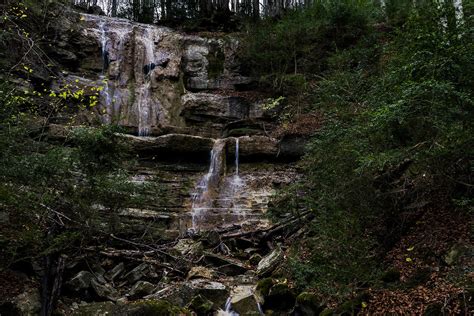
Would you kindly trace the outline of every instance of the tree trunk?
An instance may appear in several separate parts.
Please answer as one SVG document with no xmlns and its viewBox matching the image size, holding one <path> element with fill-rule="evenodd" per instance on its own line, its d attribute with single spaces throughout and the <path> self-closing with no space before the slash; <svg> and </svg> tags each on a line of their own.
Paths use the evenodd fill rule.
<svg viewBox="0 0 474 316">
<path fill-rule="evenodd" d="M 116 17 L 117 16 L 118 6 L 118 0 L 112 0 L 111 9 L 111 15 L 112 17 Z"/>
<path fill-rule="evenodd" d="M 253 17 L 256 21 L 257 20 L 260 18 L 260 1 L 258 0 L 253 0 Z"/>
</svg>

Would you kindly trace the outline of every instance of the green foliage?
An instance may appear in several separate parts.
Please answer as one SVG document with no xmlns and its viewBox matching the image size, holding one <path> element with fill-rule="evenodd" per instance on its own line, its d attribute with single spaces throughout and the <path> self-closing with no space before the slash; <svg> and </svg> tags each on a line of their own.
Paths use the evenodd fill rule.
<svg viewBox="0 0 474 316">
<path fill-rule="evenodd" d="M 323 128 L 312 140 L 303 163 L 306 177 L 297 187 L 289 190 L 290 194 L 279 198 L 285 206 L 315 210 L 315 218 L 312 224 L 312 237 L 296 249 L 291 267 L 300 287 L 314 287 L 327 294 L 340 297 L 365 284 L 375 284 L 379 275 L 381 255 L 397 241 L 407 224 L 403 220 L 408 212 L 417 212 L 426 205 L 468 212 L 472 195 L 472 176 L 474 151 L 473 66 L 472 20 L 455 21 L 452 7 L 438 6 L 436 2 L 428 1 L 404 11 L 405 2 L 400 2 L 398 8 L 392 1 L 386 29 L 367 30 L 355 45 L 346 45 L 344 49 L 332 50 L 327 45 L 324 71 L 318 73 L 318 80 L 311 85 L 312 111 L 323 111 L 326 120 Z M 468 4 L 465 8 L 465 17 L 470 10 Z M 295 190 L 304 194 L 294 194 Z"/>
<path fill-rule="evenodd" d="M 116 126 L 105 126 L 100 129 L 84 127 L 80 128 L 75 128 L 72 132 L 71 140 L 78 148 L 78 161 L 82 170 L 86 170 L 90 174 L 108 173 L 119 166 L 126 150 L 126 149 L 117 139 L 115 135 L 121 129 Z"/>
<path fill-rule="evenodd" d="M 74 131 L 70 137 L 73 147 L 49 144 L 43 141 L 47 138 L 42 134 L 46 129 L 43 120 L 35 119 L 22 101 L 12 94 L 0 101 L 8 107 L 2 107 L 0 126 L 0 213 L 8 218 L 8 222 L 1 223 L 0 246 L 2 258 L 9 258 L 1 263 L 3 268 L 19 260 L 46 255 L 51 253 L 68 251 L 77 247 L 79 243 L 87 243 L 93 238 L 100 237 L 101 233 L 115 232 L 117 211 L 128 204 L 136 188 L 124 171 L 123 147 L 114 136 L 115 127 L 105 127 L 101 129 L 80 128 Z M 5 91 L 11 91 L 9 84 L 4 84 Z M 110 228 L 104 230 L 104 224 Z"/>
<path fill-rule="evenodd" d="M 249 35 L 245 39 L 243 52 L 244 60 L 249 63 L 248 67 L 253 73 L 261 76 L 275 88 L 292 93 L 297 94 L 304 88 L 307 77 L 323 71 L 327 66 L 327 57 L 332 52 L 347 48 L 355 44 L 359 39 L 370 27 L 368 23 L 373 7 L 371 1 L 329 1 L 322 0 L 314 2 L 311 7 L 305 10 L 292 11 L 280 20 L 276 21 L 269 19 L 263 21 L 258 25 L 250 25 L 248 31 Z"/>
</svg>

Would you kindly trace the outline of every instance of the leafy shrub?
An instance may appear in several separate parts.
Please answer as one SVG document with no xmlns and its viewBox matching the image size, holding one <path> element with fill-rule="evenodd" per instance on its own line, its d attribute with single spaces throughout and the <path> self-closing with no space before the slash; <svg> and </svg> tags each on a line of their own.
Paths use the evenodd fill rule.
<svg viewBox="0 0 474 316">
<path fill-rule="evenodd" d="M 294 274 L 301 287 L 314 287 L 324 293 L 340 296 L 362 286 L 375 283 L 384 251 L 394 244 L 409 225 L 403 219 L 429 205 L 455 211 L 468 211 L 472 194 L 472 174 L 474 151 L 473 66 L 472 20 L 456 21 L 452 7 L 439 6 L 434 2 L 428 1 L 411 8 L 406 16 L 398 20 L 401 26 L 390 33 L 383 29 L 378 34 L 369 34 L 356 45 L 348 46 L 345 50 L 328 52 L 328 66 L 310 93 L 313 103 L 313 111 L 323 111 L 326 119 L 323 127 L 312 140 L 303 162 L 306 177 L 297 187 L 307 193 L 298 197 L 297 207 L 314 210 L 315 214 L 310 238 L 297 248 L 292 266 Z M 371 58 L 364 57 L 364 52 L 372 51 Z"/>
<path fill-rule="evenodd" d="M 311 7 L 305 10 L 297 10 L 289 13 L 277 22 L 271 19 L 264 20 L 257 26 L 252 25 L 248 31 L 249 35 L 245 38 L 243 52 L 244 60 L 249 63 L 248 68 L 253 70 L 253 74 L 261 76 L 274 88 L 291 91 L 290 93 L 298 94 L 305 87 L 304 75 L 309 75 L 320 72 L 328 67 L 326 59 L 330 53 L 352 46 L 367 32 L 370 27 L 368 23 L 373 7 L 370 1 L 354 1 L 350 0 L 332 1 L 320 0 L 313 3 Z"/>
</svg>

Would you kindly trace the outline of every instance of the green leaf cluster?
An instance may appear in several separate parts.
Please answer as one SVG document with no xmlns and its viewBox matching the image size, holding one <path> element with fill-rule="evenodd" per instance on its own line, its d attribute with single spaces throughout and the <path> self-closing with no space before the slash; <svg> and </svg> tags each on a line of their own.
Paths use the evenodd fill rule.
<svg viewBox="0 0 474 316">
<path fill-rule="evenodd" d="M 298 248 L 292 265 L 294 274 L 301 287 L 314 287 L 323 292 L 339 297 L 361 287 L 375 285 L 384 255 L 410 226 L 407 217 L 428 207 L 463 212 L 472 210 L 472 177 L 474 150 L 474 101 L 473 97 L 474 77 L 472 7 L 466 2 L 463 19 L 457 19 L 452 4 L 440 5 L 434 1 L 420 1 L 404 10 L 405 2 L 400 2 L 399 7 L 390 1 L 387 15 L 370 17 L 369 22 L 375 28 L 366 28 L 357 43 L 336 50 L 326 50 L 325 66 L 319 72 L 308 93 L 312 105 L 310 111 L 323 112 L 325 119 L 323 127 L 312 139 L 302 165 L 305 172 L 305 179 L 296 185 L 300 194 L 291 193 L 281 199 L 287 206 L 295 205 L 300 209 L 313 209 L 315 214 L 310 238 Z M 298 256 L 306 250 L 312 255 L 302 258 Z M 324 39 L 318 39 L 318 43 L 324 47 Z M 287 199 L 298 200 L 290 204 Z M 274 208 L 285 207 L 277 204 Z"/>
</svg>

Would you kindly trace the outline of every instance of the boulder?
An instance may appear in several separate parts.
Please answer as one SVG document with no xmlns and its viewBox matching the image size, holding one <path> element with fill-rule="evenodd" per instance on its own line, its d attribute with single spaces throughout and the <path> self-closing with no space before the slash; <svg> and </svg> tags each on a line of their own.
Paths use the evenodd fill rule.
<svg viewBox="0 0 474 316">
<path fill-rule="evenodd" d="M 123 278 L 127 280 L 128 282 L 132 284 L 138 281 L 145 276 L 148 272 L 150 267 L 147 263 L 142 263 L 126 274 Z"/>
<path fill-rule="evenodd" d="M 274 284 L 275 283 L 273 279 L 271 278 L 264 278 L 257 283 L 255 290 L 255 295 L 259 303 L 262 304 L 264 303 L 265 299 L 269 294 L 271 288 Z"/>
<path fill-rule="evenodd" d="M 215 278 L 216 274 L 217 273 L 213 270 L 205 267 L 199 266 L 195 266 L 191 268 L 192 269 L 188 272 L 187 279 L 189 280 L 198 278 L 211 279 L 211 280 Z"/>
<path fill-rule="evenodd" d="M 147 297 L 147 298 L 164 299 L 176 305 L 184 307 L 188 305 L 196 296 L 202 296 L 213 303 L 213 309 L 218 309 L 224 305 L 229 295 L 229 291 L 225 285 L 219 282 L 203 279 L 194 279 L 180 284 L 173 285 L 161 290 L 154 294 Z"/>
<path fill-rule="evenodd" d="M 99 297 L 102 299 L 106 299 L 108 300 L 115 301 L 119 298 L 119 294 L 118 291 L 109 284 L 103 284 L 99 283 L 96 279 L 92 279 L 91 284 L 92 287 L 94 291 L 97 295 Z"/>
<path fill-rule="evenodd" d="M 282 260 L 284 255 L 282 249 L 279 247 L 275 248 L 271 253 L 266 256 L 258 263 L 257 270 L 257 274 L 260 275 L 265 275 L 270 274 L 273 270 L 277 269 L 276 268 Z"/>
<path fill-rule="evenodd" d="M 48 138 L 52 140 L 57 140 L 62 141 L 66 139 L 67 139 L 71 132 L 71 129 L 63 125 L 55 124 L 50 124 L 48 127 Z"/>
<path fill-rule="evenodd" d="M 131 289 L 129 293 L 129 297 L 133 299 L 144 297 L 144 296 L 149 295 L 155 290 L 156 286 L 149 282 L 145 281 L 138 281 Z"/>
<path fill-rule="evenodd" d="M 241 315 L 261 315 L 258 307 L 258 303 L 254 295 L 254 287 L 250 285 L 240 285 L 242 286 L 237 286 L 232 289 L 231 294 L 231 302 L 232 310 Z"/>
<path fill-rule="evenodd" d="M 297 296 L 296 301 L 296 305 L 295 309 L 298 313 L 298 315 L 305 316 L 317 316 L 324 310 L 324 306 L 317 297 L 313 294 L 307 292 L 303 292 Z"/>
<path fill-rule="evenodd" d="M 109 280 L 107 281 L 112 281 L 122 273 L 125 271 L 125 267 L 123 262 L 121 262 L 113 268 L 104 274 L 105 279 Z"/>
<path fill-rule="evenodd" d="M 212 313 L 214 304 L 210 300 L 200 295 L 196 295 L 198 296 L 194 297 L 188 306 L 188 309 L 190 309 L 195 312 L 198 316 L 204 316 L 211 315 Z"/>
<path fill-rule="evenodd" d="M 219 245 L 221 242 L 220 234 L 218 232 L 214 231 L 205 231 L 207 232 L 203 232 L 202 235 L 201 240 L 206 247 L 210 248 L 212 247 L 213 248 Z"/>
<path fill-rule="evenodd" d="M 176 245 L 172 248 L 181 255 L 188 255 L 195 256 L 200 255 L 203 251 L 203 246 L 201 242 L 197 242 L 191 239 L 180 239 Z"/>
<path fill-rule="evenodd" d="M 463 255 L 465 251 L 464 247 L 463 247 L 459 245 L 454 245 L 446 254 L 443 259 L 447 265 L 452 266 L 456 264 L 462 256 Z"/>
<path fill-rule="evenodd" d="M 41 308 L 41 297 L 38 289 L 33 289 L 33 288 L 25 291 L 17 296 L 12 300 L 11 304 L 13 315 L 18 312 L 18 315 L 27 316 L 32 316 L 39 315 Z M 3 310 L 2 313 L 3 316 Z"/>
<path fill-rule="evenodd" d="M 240 275 L 245 273 L 250 269 L 241 262 L 237 260 L 226 257 L 221 255 L 215 254 L 208 252 L 204 253 L 204 262 L 210 265 L 215 266 L 218 271 L 219 272 L 229 276 L 233 276 Z"/>
<path fill-rule="evenodd" d="M 294 307 L 295 303 L 295 296 L 292 290 L 288 286 L 287 284 L 281 283 L 277 283 L 270 288 L 268 295 L 264 298 L 264 302 L 263 306 L 264 310 L 283 311 L 289 311 Z"/>
<path fill-rule="evenodd" d="M 195 293 L 195 296 L 200 295 L 204 297 L 213 302 L 216 308 L 224 305 L 229 295 L 229 292 L 225 285 L 219 282 L 201 279 L 190 280 L 189 285 L 190 289 Z"/>
<path fill-rule="evenodd" d="M 86 289 L 90 287 L 91 286 L 91 282 L 94 278 L 93 274 L 87 271 L 82 271 L 77 274 L 70 280 L 67 283 L 68 287 L 75 291 Z"/>
</svg>

